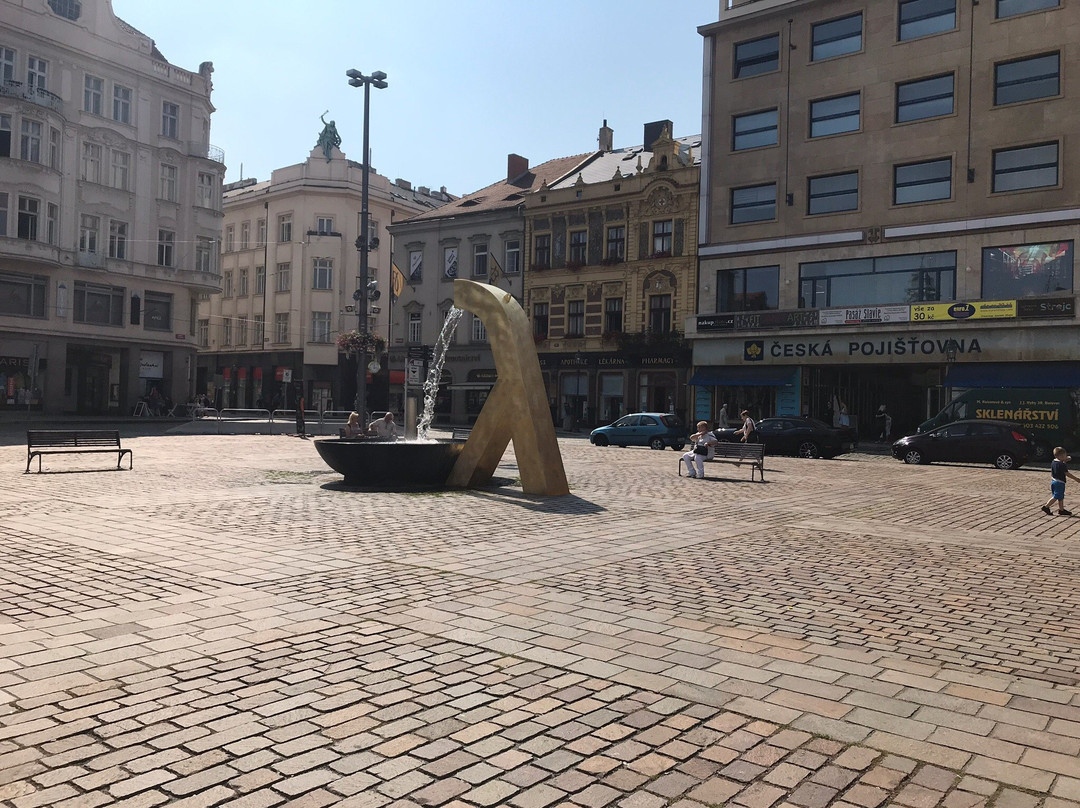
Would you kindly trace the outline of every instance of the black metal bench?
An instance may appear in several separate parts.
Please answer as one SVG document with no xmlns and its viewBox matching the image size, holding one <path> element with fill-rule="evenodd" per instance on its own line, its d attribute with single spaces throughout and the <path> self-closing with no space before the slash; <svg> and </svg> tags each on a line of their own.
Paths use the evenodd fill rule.
<svg viewBox="0 0 1080 808">
<path fill-rule="evenodd" d="M 41 459 L 43 455 L 75 453 L 118 453 L 117 468 L 121 468 L 122 457 L 126 454 L 129 458 L 129 469 L 133 467 L 133 454 L 131 449 L 121 447 L 119 431 L 111 430 L 27 430 L 28 461 L 25 473 L 29 473 L 32 460 L 36 456 L 39 462 L 39 472 L 41 472 Z"/>
<path fill-rule="evenodd" d="M 755 468 L 760 476 L 760 480 L 764 482 L 764 445 L 759 443 L 735 443 L 721 442 L 710 447 L 711 450 L 707 460 L 713 461 L 734 463 L 740 465 L 745 462 L 751 465 L 751 481 L 755 478 Z M 681 477 L 683 465 L 680 457 L 679 468 L 679 474 Z"/>
</svg>

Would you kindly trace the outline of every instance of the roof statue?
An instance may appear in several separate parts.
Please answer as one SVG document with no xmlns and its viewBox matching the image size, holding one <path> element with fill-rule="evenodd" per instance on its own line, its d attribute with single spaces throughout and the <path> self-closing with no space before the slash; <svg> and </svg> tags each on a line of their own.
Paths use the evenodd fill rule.
<svg viewBox="0 0 1080 808">
<path fill-rule="evenodd" d="M 342 142 L 334 120 L 327 122 L 325 119 L 326 110 L 320 117 L 324 127 L 317 140 L 316 147 L 322 150 L 328 163 L 331 161 L 331 153 L 334 148 L 339 148 Z"/>
</svg>

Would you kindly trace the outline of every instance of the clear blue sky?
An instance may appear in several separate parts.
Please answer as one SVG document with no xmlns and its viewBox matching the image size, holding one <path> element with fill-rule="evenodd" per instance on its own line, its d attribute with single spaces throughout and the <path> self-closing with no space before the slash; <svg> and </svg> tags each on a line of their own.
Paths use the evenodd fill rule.
<svg viewBox="0 0 1080 808">
<path fill-rule="evenodd" d="M 718 19 L 718 0 L 461 0 L 321 0 L 187 0 L 180 4 L 158 0 L 112 0 L 116 14 L 152 38 L 172 64 L 194 71 L 203 60 L 215 65 L 211 142 L 225 150 L 229 182 L 244 176 L 268 180 L 271 169 L 304 161 L 321 131 L 320 114 L 327 109 L 342 136 L 342 149 L 351 159 L 362 159 L 362 89 L 349 88 L 344 71 L 354 67 L 367 75 L 378 69 L 388 74 L 389 88 L 371 91 L 372 166 L 383 175 L 458 194 L 469 193 L 503 177 L 508 152 L 523 154 L 534 165 L 551 158 L 592 151 L 603 118 L 614 128 L 615 147 L 641 144 L 644 122 L 671 118 L 677 136 L 700 133 L 702 41 L 695 28 Z"/>
</svg>

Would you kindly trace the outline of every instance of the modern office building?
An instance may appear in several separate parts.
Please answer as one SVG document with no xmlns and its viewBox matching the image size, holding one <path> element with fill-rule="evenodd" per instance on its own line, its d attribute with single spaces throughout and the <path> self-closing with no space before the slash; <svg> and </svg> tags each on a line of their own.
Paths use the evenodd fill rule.
<svg viewBox="0 0 1080 808">
<path fill-rule="evenodd" d="M 223 152 L 209 144 L 213 66 L 205 61 L 195 73 L 172 65 L 148 37 L 114 16 L 108 0 L 0 0 L 0 410 L 36 408 L 49 413 L 130 414 L 138 400 L 157 388 L 161 396 L 186 401 L 194 388 L 196 296 L 219 288 L 216 244 L 220 234 Z"/>
<path fill-rule="evenodd" d="M 718 22 L 704 26 L 704 146 L 700 212 L 699 312 L 686 326 L 694 345 L 698 415 L 710 415 L 724 401 L 764 414 L 811 414 L 831 419 L 844 404 L 867 432 L 877 407 L 888 404 L 898 429 L 908 429 L 942 406 L 957 389 L 984 386 L 1080 386 L 1080 330 L 1075 319 L 1075 246 L 1080 220 L 1080 113 L 1068 74 L 1080 63 L 1080 4 L 1066 0 L 881 0 L 730 0 L 721 3 Z"/>
<path fill-rule="evenodd" d="M 218 407 L 293 406 L 297 384 L 304 391 L 309 409 L 352 409 L 356 392 L 356 360 L 338 351 L 337 336 L 358 328 L 359 305 L 369 305 L 368 329 L 388 343 L 392 315 L 390 280 L 391 241 L 385 229 L 396 218 L 406 218 L 437 207 L 452 199 L 445 189 L 433 191 L 369 172 L 370 249 L 369 278 L 377 282 L 378 300 L 354 300 L 359 284 L 359 258 L 356 241 L 359 234 L 363 167 L 332 146 L 328 155 L 317 146 L 304 162 L 274 170 L 269 181 L 243 180 L 225 186 L 221 252 L 222 280 L 220 293 L 203 295 L 197 315 L 197 339 L 200 349 L 195 390 L 210 397 Z M 385 409 L 391 376 L 399 388 L 404 378 L 401 364 L 394 375 L 380 355 L 381 372 L 369 375 L 368 404 L 371 410 Z"/>
</svg>

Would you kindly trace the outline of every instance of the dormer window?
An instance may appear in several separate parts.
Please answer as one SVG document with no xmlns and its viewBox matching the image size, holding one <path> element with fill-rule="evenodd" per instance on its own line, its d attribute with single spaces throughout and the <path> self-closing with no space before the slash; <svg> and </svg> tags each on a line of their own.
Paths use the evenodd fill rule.
<svg viewBox="0 0 1080 808">
<path fill-rule="evenodd" d="M 73 21 L 78 20 L 81 14 L 81 3 L 76 0 L 48 0 L 49 6 L 57 15 Z"/>
</svg>

